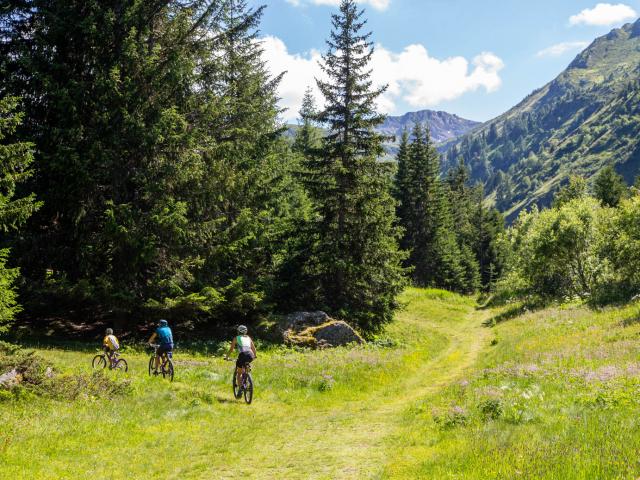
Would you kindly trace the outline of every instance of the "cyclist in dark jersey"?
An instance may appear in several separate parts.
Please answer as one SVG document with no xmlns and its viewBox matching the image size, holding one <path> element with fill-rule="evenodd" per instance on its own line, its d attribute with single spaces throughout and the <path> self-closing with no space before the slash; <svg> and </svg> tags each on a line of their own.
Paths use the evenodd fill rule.
<svg viewBox="0 0 640 480">
<path fill-rule="evenodd" d="M 171 357 L 174 344 L 173 341 L 172 331 L 168 324 L 167 320 L 161 319 L 158 324 L 157 328 L 150 338 L 148 342 L 150 344 L 154 343 L 156 340 L 159 345 L 155 362 L 155 370 L 158 371 L 161 356 L 166 353 L 170 357 Z"/>
<path fill-rule="evenodd" d="M 238 334 L 232 341 L 227 358 L 232 355 L 234 350 L 238 350 L 238 357 L 236 361 L 236 373 L 237 385 L 241 384 L 242 369 L 256 358 L 257 355 L 254 343 L 251 338 L 247 334 L 248 330 L 246 326 L 240 325 L 237 330 Z"/>
</svg>

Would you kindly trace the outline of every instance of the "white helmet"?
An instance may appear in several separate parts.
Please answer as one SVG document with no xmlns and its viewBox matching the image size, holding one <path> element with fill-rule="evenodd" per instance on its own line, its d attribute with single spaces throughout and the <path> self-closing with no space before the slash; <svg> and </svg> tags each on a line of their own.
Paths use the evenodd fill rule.
<svg viewBox="0 0 640 480">
<path fill-rule="evenodd" d="M 238 333 L 242 335 L 246 334 L 248 330 L 246 326 L 242 325 L 239 325 L 237 328 Z"/>
</svg>

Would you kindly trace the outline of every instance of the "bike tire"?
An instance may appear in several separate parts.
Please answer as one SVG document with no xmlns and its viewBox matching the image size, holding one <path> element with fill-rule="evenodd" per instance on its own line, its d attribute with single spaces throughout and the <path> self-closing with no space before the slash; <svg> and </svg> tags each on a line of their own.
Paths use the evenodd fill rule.
<svg viewBox="0 0 640 480">
<path fill-rule="evenodd" d="M 92 368 L 97 370 L 106 368 L 107 364 L 107 362 L 104 355 L 100 354 L 99 354 L 95 356 L 94 357 L 92 361 Z"/>
<path fill-rule="evenodd" d="M 244 397 L 245 401 L 247 404 L 251 404 L 253 399 L 253 383 L 252 379 L 251 374 L 247 374 L 246 383 L 244 390 Z"/>
<path fill-rule="evenodd" d="M 239 400 L 242 396 L 242 389 L 238 386 L 237 381 L 237 374 L 236 369 L 234 366 L 232 377 L 232 382 L 234 398 Z"/>
<path fill-rule="evenodd" d="M 151 356 L 150 360 L 149 358 L 148 370 L 149 376 L 153 376 L 155 368 L 155 356 Z"/>
<path fill-rule="evenodd" d="M 163 378 L 168 378 L 170 382 L 173 382 L 174 376 L 174 366 L 172 360 L 169 358 L 162 366 L 162 372 Z"/>
<path fill-rule="evenodd" d="M 124 359 L 118 359 L 115 364 L 113 368 L 114 369 L 123 372 L 128 372 L 128 364 L 126 360 Z"/>
</svg>

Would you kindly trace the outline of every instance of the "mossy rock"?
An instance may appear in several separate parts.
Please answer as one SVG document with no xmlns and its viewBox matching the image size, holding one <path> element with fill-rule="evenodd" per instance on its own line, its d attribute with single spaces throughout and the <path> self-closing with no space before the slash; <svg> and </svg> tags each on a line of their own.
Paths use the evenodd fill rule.
<svg viewBox="0 0 640 480">
<path fill-rule="evenodd" d="M 312 348 L 331 347 L 342 346 L 352 344 L 360 344 L 364 343 L 364 339 L 350 326 L 345 321 L 332 320 L 317 326 L 310 326 L 296 334 L 290 330 L 285 333 L 285 339 L 286 343 L 293 345 Z"/>
</svg>

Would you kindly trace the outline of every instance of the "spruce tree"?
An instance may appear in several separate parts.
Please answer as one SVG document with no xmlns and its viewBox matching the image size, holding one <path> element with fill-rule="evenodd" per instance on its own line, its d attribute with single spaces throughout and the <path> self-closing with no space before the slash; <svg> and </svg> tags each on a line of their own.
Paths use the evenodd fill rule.
<svg viewBox="0 0 640 480">
<path fill-rule="evenodd" d="M 463 272 L 463 281 L 460 287 L 462 291 L 469 292 L 476 291 L 480 286 L 480 268 L 475 254 L 478 234 L 472 221 L 474 211 L 473 190 L 468 186 L 470 175 L 462 157 L 460 157 L 458 164 L 448 172 L 446 181 L 449 203 L 451 207 L 454 229 L 460 250 L 460 261 Z"/>
<path fill-rule="evenodd" d="M 615 171 L 614 167 L 610 166 L 606 166 L 600 170 L 594 180 L 593 191 L 595 196 L 604 206 L 617 207 L 622 199 L 628 195 L 628 188 L 622 176 Z"/>
<path fill-rule="evenodd" d="M 20 134 L 34 140 L 36 160 L 33 187 L 44 201 L 44 207 L 32 220 L 28 237 L 20 249 L 20 262 L 33 287 L 55 280 L 103 304 L 105 309 L 120 315 L 153 301 L 182 294 L 188 287 L 199 259 L 191 247 L 198 229 L 189 213 L 194 187 L 203 171 L 201 150 L 197 145 L 192 92 L 197 50 L 212 47 L 212 38 L 203 34 L 207 27 L 217 23 L 222 12 L 217 4 L 164 2 L 34 0 L 14 3 L 3 14 L 4 35 L 2 75 L 8 90 L 24 94 L 27 121 Z"/>
<path fill-rule="evenodd" d="M 36 160 L 33 187 L 46 203 L 30 223 L 29 233 L 18 251 L 29 286 L 61 285 L 101 306 L 101 310 L 124 316 L 144 308 L 176 309 L 210 321 L 253 314 L 268 298 L 282 254 L 284 240 L 292 236 L 294 214 L 305 206 L 304 194 L 291 174 L 291 151 L 280 135 L 276 90 L 280 76 L 268 76 L 256 32 L 263 9 L 250 9 L 242 0 L 207 1 L 86 2 L 78 0 L 16 0 L 0 12 L 3 39 L 0 48 L 2 84 L 9 91 L 25 94 L 26 123 L 19 135 L 34 140 Z"/>
<path fill-rule="evenodd" d="M 18 304 L 14 283 L 19 274 L 18 268 L 8 268 L 10 238 L 42 204 L 34 199 L 34 194 L 16 198 L 18 188 L 31 173 L 30 166 L 33 160 L 32 149 L 32 144 L 25 142 L 16 142 L 11 139 L 22 120 L 22 115 L 16 112 L 18 101 L 15 97 L 6 96 L 0 99 L 0 233 L 2 237 L 2 247 L 0 251 L 0 334 L 4 333 L 21 308 Z"/>
<path fill-rule="evenodd" d="M 198 62 L 206 67 L 199 81 L 198 97 L 206 120 L 200 125 L 202 137 L 209 139 L 209 144 L 203 153 L 207 172 L 201 187 L 197 210 L 199 224 L 209 226 L 202 254 L 203 262 L 196 275 L 196 282 L 202 289 L 198 295 L 210 299 L 212 311 L 207 313 L 229 321 L 250 320 L 289 284 L 287 262 L 291 243 L 296 241 L 296 230 L 308 204 L 301 186 L 294 176 L 299 164 L 281 135 L 282 129 L 278 122 L 277 89 L 282 75 L 271 76 L 263 58 L 263 50 L 258 37 L 258 29 L 264 8 L 251 9 L 243 0 L 230 0 L 224 7 L 222 19 L 223 34 L 216 51 L 203 52 Z"/>
<path fill-rule="evenodd" d="M 318 215 L 315 227 L 317 241 L 309 261 L 311 270 L 315 272 L 321 297 L 329 310 L 335 315 L 356 322 L 363 330 L 374 331 L 391 320 L 397 305 L 396 298 L 404 286 L 401 254 L 397 245 L 399 233 L 394 224 L 395 203 L 391 195 L 390 167 L 377 161 L 382 152 L 382 137 L 373 130 L 383 121 L 383 116 L 376 112 L 375 103 L 385 88 L 372 88 L 369 66 L 373 52 L 370 33 L 362 33 L 364 12 L 358 9 L 355 0 L 342 0 L 338 13 L 332 16 L 333 29 L 327 42 L 328 51 L 323 57 L 321 66 L 329 80 L 316 82 L 327 103 L 317 118 L 329 131 L 323 142 L 322 154 L 310 175 L 322 181 L 322 188 L 310 191 L 315 202 Z"/>
<path fill-rule="evenodd" d="M 464 289 L 464 273 L 460 260 L 460 250 L 455 236 L 453 220 L 445 188 L 439 177 L 439 155 L 431 140 L 429 131 L 417 123 L 412 130 L 412 141 L 409 147 L 408 158 L 406 187 L 409 197 L 410 210 L 408 216 L 409 220 L 406 226 L 405 237 L 410 252 L 407 264 L 413 268 L 412 278 L 416 284 L 424 286 L 433 286 L 460 291 Z"/>
<path fill-rule="evenodd" d="M 491 208 L 484 205 L 484 188 L 480 185 L 471 190 L 472 206 L 471 222 L 473 227 L 474 240 L 470 245 L 475 255 L 479 270 L 481 287 L 485 290 L 490 290 L 497 280 L 503 273 L 505 261 L 505 256 L 500 239 L 505 230 L 504 216 L 495 208 Z"/>
<path fill-rule="evenodd" d="M 404 233 L 401 238 L 400 245 L 403 250 L 408 250 L 410 242 L 407 239 L 406 231 L 411 231 L 411 199 L 408 181 L 409 147 L 409 136 L 408 132 L 405 128 L 402 133 L 396 159 L 397 168 L 394 181 L 394 194 L 397 204 L 396 211 L 399 224 L 403 227 Z"/>
<path fill-rule="evenodd" d="M 293 150 L 305 156 L 311 156 L 318 147 L 320 142 L 320 136 L 315 119 L 317 115 L 317 110 L 314 98 L 310 86 L 305 91 L 299 115 L 299 127 L 296 133 L 293 145 Z"/>
</svg>

